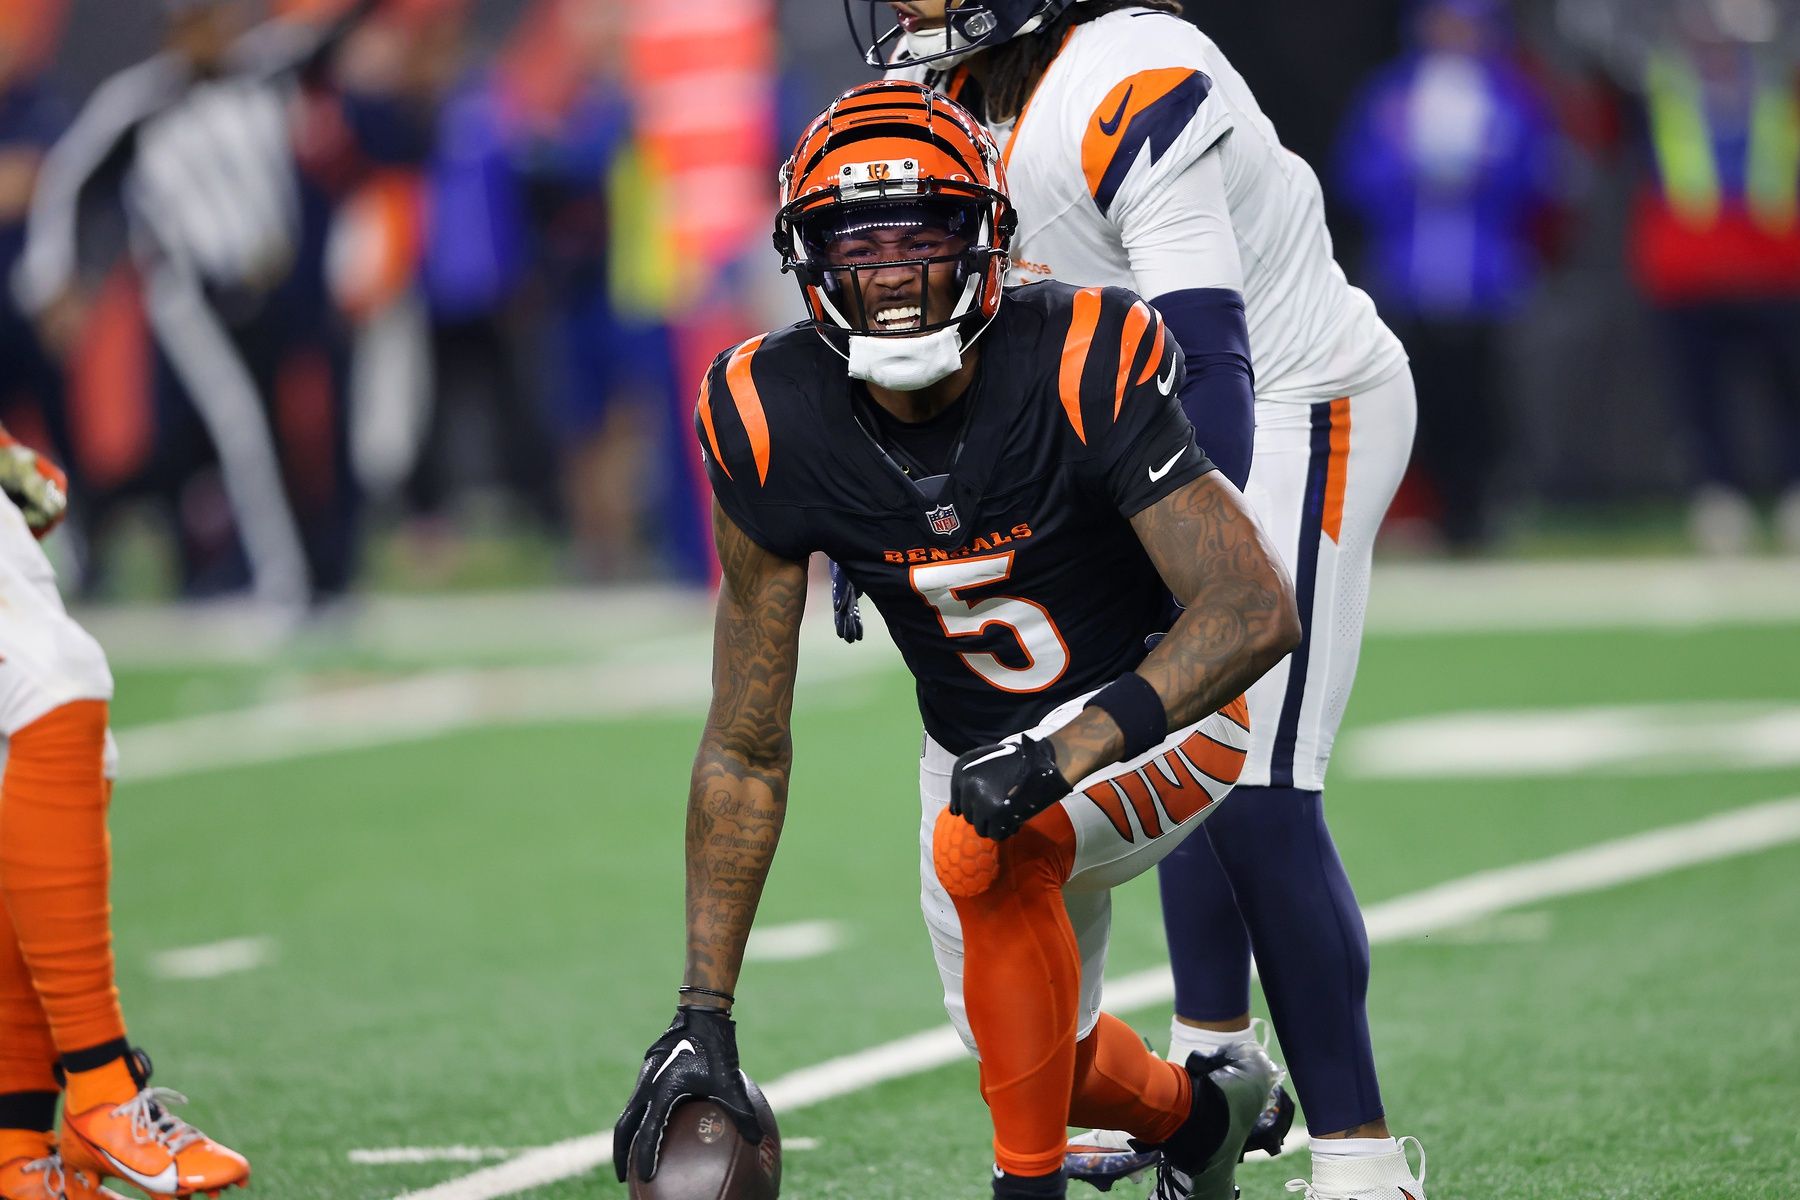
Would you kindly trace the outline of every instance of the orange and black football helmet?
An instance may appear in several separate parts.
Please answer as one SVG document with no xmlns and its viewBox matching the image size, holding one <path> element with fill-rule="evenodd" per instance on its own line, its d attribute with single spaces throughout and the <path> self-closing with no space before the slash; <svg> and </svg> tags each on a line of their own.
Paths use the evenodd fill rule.
<svg viewBox="0 0 1800 1200">
<path fill-rule="evenodd" d="M 998 310 L 1016 216 L 1007 191 L 1000 150 L 992 137 L 969 113 L 943 95 L 913 82 L 883 80 L 864 84 L 841 95 L 807 127 L 780 173 L 781 201 L 773 238 L 785 271 L 795 272 L 816 327 L 825 335 L 912 336 L 964 323 L 962 344 L 969 345 Z M 920 294 L 929 297 L 928 272 L 940 263 L 954 270 L 955 295 L 947 311 L 923 311 L 903 329 L 881 329 L 863 312 L 859 272 L 912 266 L 921 272 Z M 878 241 L 883 249 L 863 263 L 836 250 L 849 242 L 865 245 Z"/>
</svg>

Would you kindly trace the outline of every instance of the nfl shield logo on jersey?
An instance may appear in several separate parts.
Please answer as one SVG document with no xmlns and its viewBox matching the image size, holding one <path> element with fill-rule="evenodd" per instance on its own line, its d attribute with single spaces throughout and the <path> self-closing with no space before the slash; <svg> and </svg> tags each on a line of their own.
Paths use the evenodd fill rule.
<svg viewBox="0 0 1800 1200">
<path fill-rule="evenodd" d="M 941 536 L 953 535 L 960 527 L 960 521 L 953 505 L 947 504 L 927 511 L 926 516 L 934 533 Z"/>
</svg>

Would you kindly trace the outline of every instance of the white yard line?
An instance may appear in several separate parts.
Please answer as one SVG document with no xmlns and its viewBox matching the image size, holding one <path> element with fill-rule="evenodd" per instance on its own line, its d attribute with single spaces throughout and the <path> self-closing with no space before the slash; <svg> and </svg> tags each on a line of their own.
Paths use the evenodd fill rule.
<svg viewBox="0 0 1800 1200">
<path fill-rule="evenodd" d="M 151 973 L 161 978 L 175 980 L 205 980 L 255 969 L 273 960 L 275 953 L 275 943 L 269 937 L 256 936 L 228 939 L 212 943 L 157 952 L 151 956 L 149 966 Z"/>
<path fill-rule="evenodd" d="M 557 589 L 429 596 L 381 595 L 358 598 L 340 612 L 299 630 L 241 601 L 157 606 L 96 606 L 77 609 L 76 616 L 106 647 L 116 666 L 191 665 L 196 662 L 264 665 L 283 652 L 363 653 L 391 660 L 441 661 L 446 652 L 489 659 L 537 653 L 557 656 L 610 654 L 652 638 L 709 628 L 713 601 L 703 589 L 660 587 Z M 1459 562 L 1381 560 L 1376 567 L 1368 617 L 1369 633 L 1379 635 L 1607 628 L 1675 628 L 1800 621 L 1800 560 L 1775 558 L 1728 561 L 1668 557 L 1662 559 Z M 862 608 L 872 637 L 879 636 L 880 618 L 867 603 Z M 817 606 L 809 622 L 830 625 L 828 606 Z M 817 584 L 814 597 L 829 595 Z"/>
<path fill-rule="evenodd" d="M 1456 711 L 1419 716 L 1353 729 L 1341 744 L 1341 770 L 1363 779 L 1563 777 L 1576 772 L 1639 776 L 1683 772 L 1759 771 L 1800 764 L 1800 704 L 1790 700 L 1736 701 L 1669 701 L 1632 705 Z"/>
<path fill-rule="evenodd" d="M 121 783 L 131 783 L 429 739 L 474 729 L 703 710 L 711 691 L 709 640 L 684 637 L 640 645 L 640 652 L 609 661 L 556 666 L 448 669 L 262 703 L 227 712 L 205 714 L 119 729 Z M 828 623 L 812 625 L 801 643 L 805 667 L 798 684 L 801 693 L 842 688 L 847 680 L 886 671 L 898 661 L 891 648 L 848 647 L 835 638 Z"/>
<path fill-rule="evenodd" d="M 372 1166 L 420 1164 L 442 1162 L 473 1163 L 508 1158 L 518 1153 L 517 1149 L 457 1145 L 440 1147 L 405 1147 L 354 1149 L 348 1152 L 348 1161 L 355 1164 Z"/>
<path fill-rule="evenodd" d="M 766 962 L 799 961 L 823 956 L 835 950 L 844 943 L 846 935 L 843 922 L 822 919 L 797 922 L 753 929 L 746 947 L 745 961 Z"/>
<path fill-rule="evenodd" d="M 1393 942 L 1463 925 L 1513 908 L 1610 888 L 1688 867 L 1800 841 L 1800 797 L 1790 797 L 1528 863 L 1486 871 L 1369 907 L 1364 914 L 1371 942 Z M 966 1054 L 954 1030 L 946 1025 L 792 1072 L 763 1089 L 775 1110 L 789 1112 L 962 1060 Z M 516 1158 L 428 1188 L 403 1193 L 404 1200 L 493 1200 L 591 1171 L 611 1160 L 610 1131 L 572 1138 L 525 1152 Z M 1167 1003 L 1174 996 L 1170 971 L 1164 966 L 1106 982 L 1107 1009 L 1124 1012 Z"/>
</svg>

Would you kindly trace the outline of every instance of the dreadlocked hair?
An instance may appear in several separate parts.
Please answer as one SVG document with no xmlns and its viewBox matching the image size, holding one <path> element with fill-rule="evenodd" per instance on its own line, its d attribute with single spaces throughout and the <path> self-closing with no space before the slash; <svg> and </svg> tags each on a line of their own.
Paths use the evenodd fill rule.
<svg viewBox="0 0 1800 1200">
<path fill-rule="evenodd" d="M 986 71 L 982 90 L 988 122 L 1003 122 L 1017 116 L 1058 53 L 1069 30 L 1076 26 L 1120 10 L 1134 8 L 1148 9 L 1179 15 L 1183 12 L 1183 0 L 1081 0 L 1067 8 L 1056 20 L 1026 36 L 1013 39 L 987 52 L 985 56 Z"/>
</svg>

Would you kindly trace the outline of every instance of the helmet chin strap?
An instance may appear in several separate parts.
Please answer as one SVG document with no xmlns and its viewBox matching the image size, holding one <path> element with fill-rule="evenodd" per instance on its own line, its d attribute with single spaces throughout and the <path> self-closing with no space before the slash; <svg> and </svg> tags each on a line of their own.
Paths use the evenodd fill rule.
<svg viewBox="0 0 1800 1200">
<path fill-rule="evenodd" d="M 930 386 L 951 375 L 961 367 L 963 352 L 960 325 L 954 324 L 930 333 L 902 338 L 851 334 L 848 339 L 849 375 L 893 391 L 917 391 Z"/>
<path fill-rule="evenodd" d="M 851 332 L 848 338 L 848 371 L 851 376 L 893 391 L 917 391 L 939 382 L 960 369 L 966 347 L 962 339 L 963 320 L 959 319 L 939 330 L 910 337 L 872 336 Z M 953 312 L 959 318 L 970 313 L 985 280 L 985 272 L 975 272 L 966 282 Z M 985 321 L 975 337 L 987 328 Z"/>
<path fill-rule="evenodd" d="M 916 31 L 903 31 L 901 39 L 902 46 L 910 60 L 939 56 L 928 65 L 935 70 L 947 70 L 960 64 L 980 51 L 978 47 L 971 47 L 945 54 L 949 44 L 949 27 L 948 23 L 935 29 Z"/>
</svg>

